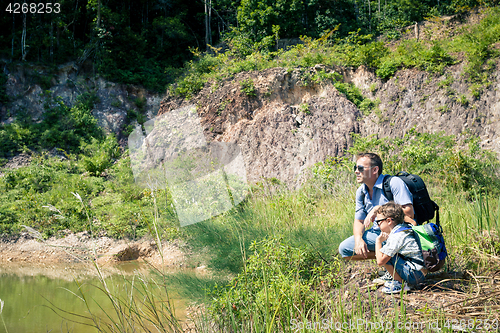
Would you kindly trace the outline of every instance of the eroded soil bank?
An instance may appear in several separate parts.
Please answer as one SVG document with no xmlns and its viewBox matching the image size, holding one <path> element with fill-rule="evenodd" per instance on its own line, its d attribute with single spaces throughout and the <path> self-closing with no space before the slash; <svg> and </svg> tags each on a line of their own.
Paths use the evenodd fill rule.
<svg viewBox="0 0 500 333">
<path fill-rule="evenodd" d="M 184 246 L 178 241 L 162 243 L 162 256 L 155 241 L 151 238 L 142 238 L 138 240 L 118 240 L 107 237 L 92 237 L 90 233 L 84 232 L 75 234 L 69 233 L 61 238 L 52 237 L 46 240 L 40 240 L 26 232 L 16 236 L 8 236 L 0 239 L 0 265 L 3 266 L 7 263 L 46 263 L 44 264 L 83 262 L 97 259 L 97 264 L 104 264 L 134 260 L 147 262 L 157 267 L 181 267 L 185 266 L 186 255 L 182 249 Z"/>
</svg>

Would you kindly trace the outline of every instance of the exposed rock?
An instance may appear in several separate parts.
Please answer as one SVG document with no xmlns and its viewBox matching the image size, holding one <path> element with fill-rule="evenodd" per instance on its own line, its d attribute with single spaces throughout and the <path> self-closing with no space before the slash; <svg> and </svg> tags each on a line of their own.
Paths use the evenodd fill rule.
<svg viewBox="0 0 500 333">
<path fill-rule="evenodd" d="M 124 128 L 128 110 L 141 108 L 151 120 L 157 113 L 161 115 L 191 104 L 196 105 L 206 142 L 232 142 L 238 144 L 244 157 L 249 182 L 257 182 L 264 178 L 275 178 L 294 186 L 300 184 L 304 170 L 329 156 L 342 155 L 351 142 L 351 133 L 374 134 L 384 137 L 402 137 L 411 127 L 423 132 L 435 133 L 441 131 L 456 135 L 467 133 L 479 136 L 483 146 L 500 154 L 500 73 L 497 59 L 496 69 L 489 77 L 489 83 L 477 98 L 472 94 L 463 72 L 463 62 L 450 67 L 441 75 L 410 69 L 400 71 L 385 83 L 367 68 L 354 69 L 317 65 L 313 68 L 291 70 L 282 68 L 240 73 L 219 82 L 210 82 L 189 101 L 168 94 L 159 107 L 160 96 L 150 94 L 140 88 L 113 84 L 102 79 L 91 80 L 82 75 L 78 76 L 73 64 L 61 65 L 52 77 L 50 94 L 61 97 L 68 106 L 75 102 L 77 95 L 87 91 L 94 91 L 99 99 L 93 113 L 108 131 L 118 133 Z M 0 121 L 11 123 L 21 109 L 28 110 L 35 121 L 43 114 L 43 90 L 33 77 L 46 74 L 43 68 L 24 66 L 8 74 L 7 92 L 13 101 L 8 112 L 3 105 Z M 380 101 L 379 110 L 365 116 L 327 81 L 318 83 L 310 79 L 318 71 L 336 72 L 347 82 L 354 83 L 366 97 Z M 244 80 L 252 80 L 255 94 L 245 92 L 241 84 Z M 122 137 L 120 142 L 125 146 L 126 138 Z"/>
<path fill-rule="evenodd" d="M 413 127 L 422 132 L 435 133 L 440 131 L 456 135 L 467 133 L 479 136 L 484 147 L 500 154 L 500 70 L 490 74 L 490 85 L 484 89 L 479 98 L 473 96 L 463 75 L 463 63 L 450 67 L 442 76 L 413 69 L 398 71 L 395 76 L 386 82 L 377 78 L 373 72 L 363 66 L 355 70 L 318 65 L 310 69 L 296 69 L 292 71 L 282 68 L 274 68 L 256 72 L 240 73 L 219 83 L 210 82 L 195 96 L 189 100 L 168 96 L 161 104 L 160 115 L 190 104 L 196 104 L 207 141 L 236 142 L 244 155 L 249 182 L 255 182 L 263 178 L 276 178 L 291 185 L 300 184 L 302 171 L 329 156 L 343 155 L 345 150 L 351 143 L 350 133 L 375 134 L 384 137 L 400 137 Z M 311 74 L 319 70 L 340 73 L 346 82 L 354 83 L 368 98 L 380 100 L 379 111 L 365 116 L 328 82 L 318 83 L 307 81 Z M 247 95 L 242 90 L 240 82 L 249 79 L 253 81 L 256 96 Z"/>
<path fill-rule="evenodd" d="M 305 80 L 300 69 L 289 72 L 283 68 L 273 68 L 261 72 L 239 73 L 234 79 L 221 82 L 216 86 L 207 84 L 199 94 L 189 101 L 170 97 L 165 99 L 160 110 L 160 115 L 192 103 L 196 104 L 207 141 L 235 142 L 239 145 L 245 159 L 248 181 L 257 183 L 262 177 L 269 178 L 273 177 L 291 184 L 300 184 L 302 172 L 308 167 L 328 156 L 341 155 L 351 142 L 350 133 L 359 131 L 356 120 L 360 115 L 356 107 L 341 94 L 330 84 L 312 85 Z M 249 96 L 241 90 L 240 83 L 250 78 L 253 80 L 256 96 Z"/>
<path fill-rule="evenodd" d="M 70 107 L 75 105 L 78 96 L 87 92 L 92 92 L 98 97 L 98 101 L 94 107 L 93 112 L 100 126 L 110 133 L 120 134 L 126 122 L 128 109 L 144 113 L 150 120 L 157 114 L 162 96 L 158 94 L 151 93 L 142 88 L 128 85 L 115 84 L 98 77 L 91 80 L 88 75 L 77 73 L 77 66 L 73 63 L 66 63 L 52 70 L 46 67 L 33 65 L 19 65 L 13 70 L 7 73 L 6 93 L 12 100 L 8 107 L 4 106 L 0 108 L 0 123 L 11 123 L 21 111 L 28 113 L 34 121 L 39 121 L 45 110 L 44 105 L 47 101 L 44 91 L 48 92 L 48 96 L 59 99 L 66 105 Z"/>
<path fill-rule="evenodd" d="M 31 160 L 31 156 L 29 154 L 23 153 L 10 158 L 8 161 L 3 167 L 11 169 L 16 169 L 30 164 Z"/>
</svg>

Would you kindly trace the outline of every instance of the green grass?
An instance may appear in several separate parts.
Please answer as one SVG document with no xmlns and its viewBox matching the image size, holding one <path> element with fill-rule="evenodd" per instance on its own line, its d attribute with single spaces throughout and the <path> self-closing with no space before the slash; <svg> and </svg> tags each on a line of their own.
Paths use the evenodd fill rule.
<svg viewBox="0 0 500 333">
<path fill-rule="evenodd" d="M 17 169 L 4 170 L 5 174 L 0 180 L 0 234 L 17 234 L 23 230 L 22 224 L 35 228 L 46 237 L 58 234 L 59 231 L 67 229 L 74 232 L 88 230 L 87 217 L 80 204 L 71 193 L 78 193 L 86 204 L 91 205 L 92 218 L 97 229 L 104 231 L 110 236 L 120 238 L 124 237 L 131 238 L 141 237 L 150 231 L 147 222 L 153 215 L 151 208 L 153 203 L 151 192 L 135 185 L 128 157 L 124 157 L 106 169 L 106 178 L 88 172 L 85 165 L 87 157 L 79 158 L 74 155 L 69 155 L 63 160 L 57 157 L 51 157 L 42 154 L 34 157 L 31 165 Z M 166 234 L 161 236 L 172 238 L 177 234 L 173 207 L 166 205 L 168 193 L 164 190 L 157 193 L 163 203 L 159 209 L 159 213 L 163 219 Z"/>
<path fill-rule="evenodd" d="M 309 331 L 306 326 L 328 320 L 331 325 L 351 320 L 366 320 L 369 312 L 373 322 L 389 321 L 403 325 L 400 332 L 412 332 L 412 328 L 404 328 L 417 320 L 428 322 L 426 333 L 431 331 L 430 322 L 451 333 L 450 313 L 434 309 L 408 312 L 403 301 L 398 307 L 387 308 L 387 303 L 381 304 L 376 293 L 365 290 L 362 297 L 357 287 L 342 280 L 348 269 L 338 258 L 336 252 L 340 241 L 352 234 L 354 192 L 356 188 L 351 172 L 352 163 L 349 158 L 333 158 L 317 165 L 312 171 L 314 177 L 300 190 L 288 190 L 276 181 L 263 182 L 243 205 L 223 216 L 186 228 L 189 243 L 196 249 L 203 247 L 210 267 L 215 270 L 224 269 L 236 274 L 226 285 L 215 288 L 203 320 L 210 320 L 217 327 L 216 331 L 263 332 L 322 331 L 317 328 Z M 411 132 L 401 140 L 357 137 L 351 152 L 370 150 L 383 154 L 387 173 L 404 170 L 421 174 L 428 185 L 431 195 L 441 207 L 441 222 L 450 255 L 443 272 L 471 272 L 476 275 L 487 274 L 500 264 L 490 261 L 500 253 L 497 243 L 500 229 L 500 194 L 495 190 L 499 168 L 498 160 L 487 158 L 488 154 L 476 147 L 474 140 L 468 142 L 468 148 L 458 151 L 454 137 Z M 209 332 L 213 330 L 199 323 L 199 332 Z M 363 327 L 360 331 L 378 332 L 377 328 Z M 345 299 L 345 293 L 359 297 Z M 463 168 L 467 168 L 468 177 L 463 175 Z M 469 288 L 471 298 L 475 285 Z M 492 178 L 482 179 L 488 175 Z M 469 177 L 475 175 L 473 181 Z"/>
<path fill-rule="evenodd" d="M 268 219 L 266 224 L 258 223 L 261 229 L 267 230 L 267 235 L 252 243 L 249 249 L 240 254 L 244 260 L 238 274 L 222 287 L 217 287 L 211 294 L 212 300 L 205 315 L 219 328 L 215 331 L 260 332 L 276 332 L 311 331 L 305 329 L 308 324 L 328 322 L 330 326 L 348 321 L 367 320 L 366 314 L 370 313 L 372 323 L 382 322 L 403 323 L 400 332 L 413 332 L 403 327 L 414 322 L 428 322 L 426 332 L 431 332 L 430 321 L 449 332 L 454 330 L 445 326 L 452 316 L 437 309 L 429 311 L 407 313 L 405 302 L 395 308 L 388 309 L 376 293 L 365 290 L 362 297 L 356 286 L 351 284 L 344 284 L 342 276 L 346 273 L 346 265 L 337 259 L 336 250 L 340 240 L 351 233 L 352 216 L 336 215 L 346 210 L 352 215 L 352 197 L 350 209 L 342 205 L 345 201 L 334 195 L 323 198 L 323 202 L 312 210 L 312 216 L 321 212 L 330 218 L 321 222 L 312 218 L 310 233 L 304 233 L 304 226 L 299 218 L 280 219 L 290 206 L 288 202 L 281 201 L 283 193 L 266 199 L 253 198 L 249 201 L 266 201 L 274 208 L 265 210 Z M 499 256 L 498 235 L 500 228 L 500 214 L 499 197 L 488 197 L 478 194 L 472 202 L 464 192 L 444 192 L 432 186 L 431 193 L 439 192 L 442 196 L 433 196 L 441 206 L 441 220 L 449 254 L 444 272 L 461 272 L 470 271 L 478 275 L 493 271 L 495 267 L 488 256 Z M 297 200 L 293 212 L 299 216 L 309 209 L 308 204 Z M 252 237 L 243 226 L 239 239 Z M 303 192 L 299 190 L 289 196 L 300 198 Z M 230 228 L 221 218 L 213 222 Z M 374 328 L 366 329 L 364 325 L 361 331 L 379 332 Z M 353 298 L 344 299 L 345 293 L 358 296 Z M 324 242 L 328 245 L 320 249 L 315 246 Z M 213 332 L 206 327 L 202 332 Z M 288 238 L 279 234 L 292 235 Z M 246 221 L 241 221 L 240 225 L 245 225 Z"/>
</svg>

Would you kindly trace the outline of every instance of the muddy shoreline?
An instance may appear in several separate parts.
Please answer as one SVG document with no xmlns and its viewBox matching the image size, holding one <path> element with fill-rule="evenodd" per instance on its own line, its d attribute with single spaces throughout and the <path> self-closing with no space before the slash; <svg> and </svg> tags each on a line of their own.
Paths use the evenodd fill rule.
<svg viewBox="0 0 500 333">
<path fill-rule="evenodd" d="M 87 232 L 69 233 L 62 237 L 52 237 L 46 240 L 42 240 L 26 232 L 16 236 L 5 236 L 0 239 L 0 262 L 2 266 L 8 263 L 24 263 L 45 264 L 90 262 L 95 258 L 98 264 L 105 264 L 125 262 L 136 260 L 140 262 L 146 262 L 158 267 L 183 267 L 186 261 L 185 246 L 179 241 L 162 243 L 163 256 L 161 256 L 156 243 L 151 237 L 144 237 L 138 240 L 114 239 L 105 236 L 93 237 Z"/>
</svg>

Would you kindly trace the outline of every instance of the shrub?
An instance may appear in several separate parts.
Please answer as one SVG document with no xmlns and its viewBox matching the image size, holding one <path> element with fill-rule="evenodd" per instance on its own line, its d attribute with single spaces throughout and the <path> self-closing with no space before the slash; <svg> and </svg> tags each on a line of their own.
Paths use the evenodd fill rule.
<svg viewBox="0 0 500 333">
<path fill-rule="evenodd" d="M 360 89 L 351 83 L 337 82 L 334 85 L 337 90 L 345 95 L 347 99 L 354 103 L 360 110 L 364 115 L 369 115 L 371 111 L 375 109 L 380 103 L 380 100 L 372 100 L 364 97 Z"/>
<path fill-rule="evenodd" d="M 188 98 L 188 99 L 192 97 L 202 89 L 204 85 L 207 81 L 207 79 L 197 73 L 194 72 L 189 74 L 180 81 L 177 84 L 174 90 L 175 94 L 182 97 Z"/>
<path fill-rule="evenodd" d="M 284 243 L 282 238 L 278 237 L 263 240 L 252 244 L 250 249 L 253 253 L 246 261 L 245 268 L 223 288 L 217 288 L 212 292 L 213 300 L 209 308 L 211 315 L 215 318 L 218 325 L 229 327 L 238 327 L 237 331 L 249 326 L 258 327 L 262 325 L 272 331 L 273 325 L 279 332 L 279 327 L 284 328 L 289 327 L 291 319 L 298 318 L 303 319 L 316 314 L 309 312 L 305 315 L 301 309 L 314 309 L 320 314 L 324 305 L 319 300 L 319 296 L 314 289 L 322 283 L 334 288 L 339 282 L 337 274 L 339 269 L 338 260 L 334 259 L 331 264 L 325 264 L 310 251 L 306 249 L 296 248 Z"/>
<path fill-rule="evenodd" d="M 113 164 L 113 162 L 120 156 L 120 150 L 118 144 L 114 135 L 108 135 L 104 141 L 100 142 L 93 137 L 91 143 L 82 142 L 81 148 L 84 153 L 81 156 L 85 170 L 93 176 L 98 176 Z"/>
<path fill-rule="evenodd" d="M 81 142 L 89 142 L 94 138 L 100 140 L 104 138 L 103 130 L 97 125 L 97 120 L 93 117 L 92 112 L 93 105 L 97 102 L 97 97 L 93 94 L 83 94 L 79 96 L 76 105 L 70 108 L 63 103 L 61 99 L 53 98 L 47 93 L 45 95 L 45 111 L 40 122 L 34 122 L 29 114 L 21 112 L 13 123 L 5 125 L 0 125 L 0 143 L 3 148 L 0 157 L 6 157 L 28 149 L 35 150 L 61 148 L 70 152 L 79 152 Z"/>
<path fill-rule="evenodd" d="M 384 162 L 384 173 L 393 173 L 404 170 L 412 173 L 425 174 L 434 182 L 438 183 L 439 187 L 451 190 L 463 191 L 469 194 L 479 191 L 486 191 L 492 193 L 498 193 L 500 184 L 500 163 L 492 152 L 480 148 L 479 139 L 474 137 L 459 140 L 453 136 L 448 136 L 441 132 L 436 134 L 422 133 L 412 129 L 400 139 L 378 138 L 374 136 L 363 138 L 358 135 L 353 135 L 354 145 L 349 149 L 349 153 L 354 155 L 360 152 L 372 151 L 378 153 Z"/>
<path fill-rule="evenodd" d="M 256 91 L 253 80 L 250 78 L 247 79 L 240 82 L 241 91 L 250 97 L 255 97 L 256 95 Z"/>
</svg>

